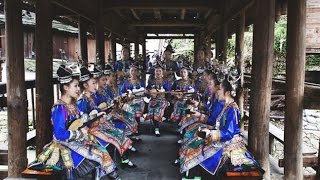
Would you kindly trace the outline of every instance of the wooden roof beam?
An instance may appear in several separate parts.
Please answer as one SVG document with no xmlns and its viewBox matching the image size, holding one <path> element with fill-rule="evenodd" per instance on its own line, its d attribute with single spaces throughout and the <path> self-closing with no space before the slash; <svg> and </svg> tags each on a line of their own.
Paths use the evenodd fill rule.
<svg viewBox="0 0 320 180">
<path fill-rule="evenodd" d="M 185 19 L 186 9 L 185 8 L 181 10 L 181 14 L 180 19 L 183 20 Z"/>
<path fill-rule="evenodd" d="M 155 19 L 161 20 L 162 16 L 161 18 L 161 13 L 159 9 L 155 9 L 153 10 L 154 12 Z"/>
<path fill-rule="evenodd" d="M 195 22 L 180 21 L 176 20 L 178 21 L 147 21 L 139 22 L 141 21 L 136 22 L 132 22 L 129 24 L 130 26 L 141 27 L 146 27 L 150 26 L 155 27 L 166 27 L 164 26 L 173 27 L 201 27 L 205 25 L 203 23 Z"/>
<path fill-rule="evenodd" d="M 110 8 L 115 9 L 113 8 L 124 9 L 152 9 L 156 8 L 161 9 L 180 9 L 184 8 L 189 9 L 207 9 L 211 7 L 217 7 L 217 1 L 197 0 L 198 1 L 190 0 L 179 1 L 165 0 L 160 0 L 162 1 L 156 0 L 141 0 L 137 1 L 127 0 L 120 0 L 122 1 L 116 0 L 110 0 L 105 4 L 106 8 Z"/>
<path fill-rule="evenodd" d="M 205 27 L 209 27 L 207 29 L 208 33 L 206 33 L 210 36 L 216 31 L 223 27 L 223 25 L 227 24 L 235 18 L 241 13 L 253 5 L 255 0 L 248 0 L 246 4 L 245 2 L 244 5 L 235 11 L 234 12 L 230 12 L 223 21 L 220 21 L 219 25 L 212 26 L 213 23 L 212 22 L 210 17 L 207 22 L 207 26 Z"/>
<path fill-rule="evenodd" d="M 83 1 L 73 0 L 52 0 L 53 4 L 54 4 L 69 10 L 77 15 L 79 15 L 84 18 L 93 23 L 95 23 L 97 14 L 97 12 L 96 14 L 97 4 L 89 1 L 81 0 Z M 125 37 L 128 29 L 128 27 L 127 23 L 121 23 L 122 21 L 121 17 L 115 14 L 111 14 L 113 18 L 105 18 L 103 22 L 103 25 L 106 30 L 110 31 L 114 34 L 118 35 L 119 36 Z M 109 13 L 113 13 L 111 12 L 109 11 Z"/>
<path fill-rule="evenodd" d="M 140 21 L 141 20 L 137 13 L 136 13 L 134 9 L 130 9 L 131 12 L 135 19 Z"/>
<path fill-rule="evenodd" d="M 207 19 L 212 12 L 212 9 L 210 9 L 205 13 L 204 18 L 205 19 Z"/>
</svg>

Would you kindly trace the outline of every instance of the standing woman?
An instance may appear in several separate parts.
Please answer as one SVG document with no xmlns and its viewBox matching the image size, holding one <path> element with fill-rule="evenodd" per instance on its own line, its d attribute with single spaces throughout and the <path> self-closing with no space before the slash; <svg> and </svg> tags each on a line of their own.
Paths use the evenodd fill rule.
<svg viewBox="0 0 320 180">
<path fill-rule="evenodd" d="M 165 109 L 168 105 L 168 101 L 166 99 L 166 95 L 167 95 L 167 99 L 170 94 L 164 94 L 160 93 L 166 91 L 171 91 L 171 86 L 169 81 L 164 79 L 163 68 L 160 64 L 155 65 L 154 74 L 154 78 L 149 80 L 147 88 L 151 94 L 151 101 L 149 102 L 148 109 L 147 119 L 152 119 L 155 129 L 154 131 L 156 136 L 159 137 L 160 135 L 160 124 L 158 123 L 162 122 L 162 120 L 164 113 Z"/>
<path fill-rule="evenodd" d="M 107 147 L 110 143 L 117 148 L 118 151 L 122 158 L 121 166 L 124 167 L 134 168 L 136 167 L 129 159 L 127 155 L 127 150 L 131 148 L 132 142 L 125 134 L 124 132 L 118 129 L 113 126 L 112 122 L 108 121 L 103 117 L 98 121 L 90 126 L 89 130 L 89 134 L 94 136 L 96 141 L 103 147 Z M 81 69 L 80 82 L 80 87 L 83 91 L 78 100 L 77 103 L 80 113 L 92 115 L 95 112 L 101 112 L 102 110 L 95 104 L 94 97 L 97 87 L 97 83 L 95 78 L 99 77 L 102 72 L 95 68 L 92 74 L 84 65 Z"/>
<path fill-rule="evenodd" d="M 76 104 L 76 100 L 78 97 L 80 92 L 79 85 L 79 81 L 77 77 L 73 76 L 72 70 L 67 68 L 63 65 L 58 68 L 57 74 L 59 77 L 61 97 L 53 106 L 51 120 L 53 127 L 53 140 L 49 144 L 45 146 L 43 151 L 37 158 L 38 163 L 34 163 L 29 166 L 30 169 L 37 167 L 37 164 L 41 163 L 45 165 L 42 169 L 62 169 L 66 171 L 68 179 L 75 179 L 83 177 L 94 170 L 95 168 L 100 166 L 100 170 L 96 173 L 97 179 L 108 174 L 109 178 L 120 180 L 115 170 L 116 167 L 108 152 L 102 151 L 97 146 L 87 139 L 87 126 L 77 130 L 69 130 L 69 126 L 76 121 L 80 121 L 79 119 L 85 119 L 85 117 L 81 116 Z"/>
</svg>

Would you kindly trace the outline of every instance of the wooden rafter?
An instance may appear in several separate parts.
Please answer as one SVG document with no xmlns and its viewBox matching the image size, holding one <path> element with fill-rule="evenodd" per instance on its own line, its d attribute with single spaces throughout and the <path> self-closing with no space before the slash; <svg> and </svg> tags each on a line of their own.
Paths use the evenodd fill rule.
<svg viewBox="0 0 320 180">
<path fill-rule="evenodd" d="M 153 9 L 154 13 L 155 19 L 161 20 L 161 13 L 159 9 Z"/>
<path fill-rule="evenodd" d="M 137 1 L 127 0 L 120 0 L 122 1 L 116 0 L 111 0 L 108 2 L 108 6 L 106 6 L 106 8 L 110 8 L 115 9 L 113 8 L 124 9 L 152 9 L 156 8 L 161 9 L 180 9 L 184 8 L 189 9 L 207 9 L 211 7 L 217 7 L 216 1 L 198 0 L 197 1 L 191 0 L 178 1 L 166 0 L 158 1 L 160 0 L 141 0 Z"/>
<path fill-rule="evenodd" d="M 131 22 L 129 25 L 133 26 L 146 27 L 150 26 L 155 27 L 161 27 L 165 26 L 172 27 L 200 27 L 204 25 L 204 24 L 197 21 L 190 22 L 184 21 L 180 21 L 178 20 L 174 21 L 170 20 L 172 21 L 147 21 L 141 22 L 139 21 L 135 22 Z"/>
<path fill-rule="evenodd" d="M 125 18 L 125 15 L 118 9 L 114 9 L 114 10 L 121 18 Z"/>
<path fill-rule="evenodd" d="M 141 19 L 140 18 L 134 9 L 130 9 L 131 12 L 135 19 L 140 21 Z"/>
<path fill-rule="evenodd" d="M 181 10 L 181 14 L 180 19 L 183 20 L 185 19 L 186 9 L 185 8 Z"/>
<path fill-rule="evenodd" d="M 224 21 L 221 21 L 220 25 L 216 26 L 209 25 L 212 24 L 211 18 L 208 19 L 207 23 L 207 27 L 208 35 L 212 35 L 212 33 L 218 30 L 223 27 L 223 25 L 227 24 L 231 21 L 241 13 L 253 5 L 255 1 L 253 0 L 248 0 L 246 4 L 245 2 L 244 5 L 236 10 L 237 11 L 231 12 L 227 15 L 225 16 L 227 17 L 222 20 Z M 213 18 L 215 18 L 214 16 Z"/>
<path fill-rule="evenodd" d="M 207 19 L 212 12 L 212 9 L 210 9 L 205 13 L 204 18 L 205 19 Z"/>
</svg>

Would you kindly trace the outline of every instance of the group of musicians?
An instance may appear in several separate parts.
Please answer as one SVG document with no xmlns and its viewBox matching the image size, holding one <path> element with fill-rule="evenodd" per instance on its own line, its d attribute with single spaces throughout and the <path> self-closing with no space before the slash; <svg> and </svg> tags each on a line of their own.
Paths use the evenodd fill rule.
<svg viewBox="0 0 320 180">
<path fill-rule="evenodd" d="M 76 179 L 94 171 L 96 180 L 106 175 L 112 179 L 120 179 L 116 169 L 116 164 L 110 154 L 118 153 L 121 157 L 121 168 L 135 168 L 138 166 L 129 160 L 129 154 L 134 155 L 137 151 L 133 146 L 133 142 L 139 142 L 139 125 L 141 120 L 150 121 L 155 135 L 160 138 L 160 123 L 165 120 L 171 121 L 182 136 L 178 142 L 181 146 L 176 163 L 180 168 L 183 178 L 191 178 L 198 179 L 205 176 L 212 176 L 219 177 L 224 170 L 246 171 L 260 167 L 247 150 L 240 134 L 240 115 L 239 110 L 234 100 L 239 73 L 224 65 L 214 65 L 206 60 L 207 52 L 206 48 L 200 48 L 197 52 L 197 66 L 191 67 L 187 62 L 179 66 L 172 58 L 173 49 L 169 44 L 164 52 L 164 58 L 162 62 L 158 62 L 152 69 L 152 73 L 146 83 L 141 77 L 141 65 L 130 58 L 128 47 L 122 47 L 122 60 L 118 60 L 113 64 L 108 64 L 103 67 L 96 65 L 90 72 L 86 66 L 82 66 L 80 70 L 80 76 L 72 72 L 72 70 L 61 64 L 57 72 L 60 83 L 61 98 L 53 105 L 51 121 L 53 128 L 53 140 L 46 146 L 34 162 L 29 165 L 30 170 L 52 170 L 65 173 L 67 179 Z M 117 153 L 108 153 L 113 151 Z"/>
</svg>

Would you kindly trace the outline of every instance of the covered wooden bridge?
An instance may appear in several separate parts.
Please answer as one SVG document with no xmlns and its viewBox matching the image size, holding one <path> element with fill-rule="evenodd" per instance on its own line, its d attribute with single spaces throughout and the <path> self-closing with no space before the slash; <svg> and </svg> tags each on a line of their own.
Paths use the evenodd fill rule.
<svg viewBox="0 0 320 180">
<path fill-rule="evenodd" d="M 79 49 L 82 59 L 88 60 L 87 33 L 92 34 L 96 41 L 96 52 L 102 63 L 107 60 L 107 53 L 111 52 L 112 59 L 116 59 L 115 47 L 117 42 L 122 44 L 129 43 L 135 43 L 135 54 L 139 53 L 139 45 L 141 45 L 144 59 L 146 55 L 146 47 L 145 43 L 149 33 L 162 34 L 193 34 L 195 50 L 202 43 L 208 44 L 215 43 L 216 53 L 222 61 L 226 61 L 228 36 L 236 32 L 236 60 L 240 69 L 244 70 L 243 54 L 245 29 L 249 25 L 254 24 L 254 32 L 251 79 L 250 112 L 248 143 L 249 148 L 266 172 L 263 178 L 270 179 L 269 145 L 269 123 L 272 82 L 272 70 L 274 38 L 274 24 L 280 15 L 287 14 L 288 18 L 286 73 L 286 82 L 284 88 L 286 93 L 284 146 L 285 146 L 284 178 L 289 180 L 296 179 L 303 179 L 302 126 L 302 113 L 305 97 L 312 101 L 319 101 L 320 95 L 318 87 L 309 88 L 305 91 L 304 81 L 305 77 L 306 35 L 306 0 L 161 0 L 41 0 L 4 0 L 1 4 L 4 8 L 6 22 L 5 26 L 6 48 L 8 127 L 8 177 L 20 177 L 27 164 L 26 144 L 27 124 L 27 110 L 26 87 L 24 73 L 24 63 L 23 32 L 21 16 L 21 10 L 25 9 L 36 13 L 35 47 L 36 53 L 36 136 L 37 152 L 40 152 L 43 146 L 50 141 L 52 137 L 50 119 L 53 100 L 52 53 L 53 46 L 52 39 L 52 23 L 54 19 L 79 27 Z M 239 105 L 243 110 L 243 94 L 239 100 Z M 110 43 L 110 52 L 105 47 L 105 40 Z M 171 38 L 187 38 L 183 36 L 174 36 Z M 318 180 L 320 172 L 318 164 Z M 155 38 L 165 38 L 159 35 Z M 242 77 L 242 88 L 244 81 Z"/>
</svg>

